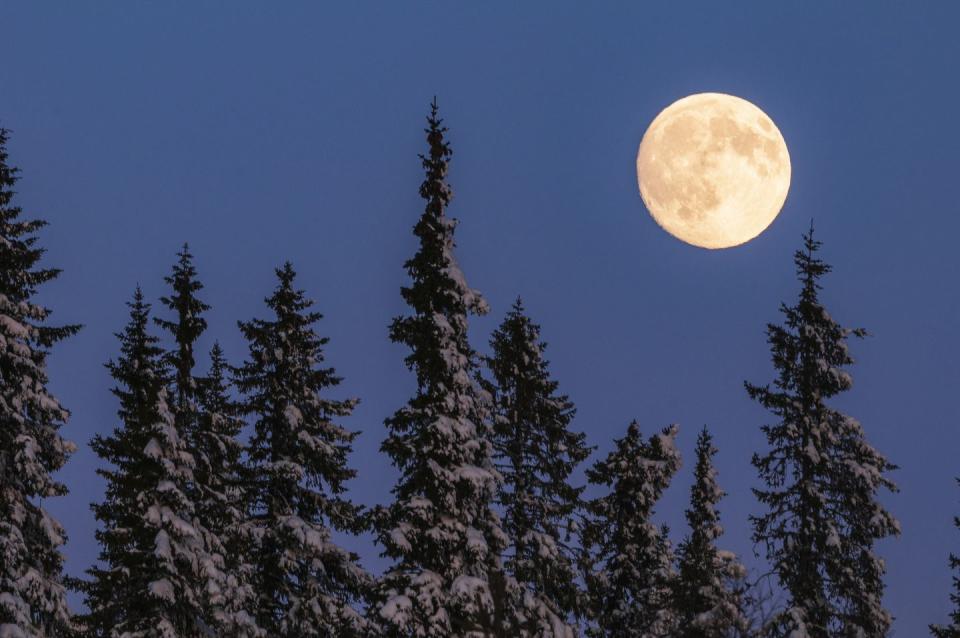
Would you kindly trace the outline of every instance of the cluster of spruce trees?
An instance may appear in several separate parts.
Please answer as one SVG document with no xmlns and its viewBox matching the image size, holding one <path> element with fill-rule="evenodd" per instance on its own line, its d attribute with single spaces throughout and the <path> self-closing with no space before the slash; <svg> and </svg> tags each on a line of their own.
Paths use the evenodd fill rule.
<svg viewBox="0 0 960 638">
<path fill-rule="evenodd" d="M 489 311 L 482 296 L 468 286 L 454 256 L 454 221 L 446 215 L 452 193 L 445 179 L 451 152 L 434 102 L 426 131 L 429 150 L 422 157 L 424 210 L 414 229 L 420 247 L 405 266 L 411 282 L 400 291 L 410 310 L 390 324 L 389 338 L 408 347 L 405 362 L 418 381 L 415 394 L 387 420 L 382 450 L 399 472 L 389 505 L 367 509 L 350 502 L 345 486 L 357 473 L 347 464 L 355 434 L 338 424 L 357 400 L 332 397 L 341 378 L 326 364 L 318 314 L 300 288 L 290 263 L 277 270 L 277 288 L 266 300 L 268 317 L 238 324 L 249 348 L 246 360 L 234 368 L 215 344 L 206 370 L 197 371 L 195 345 L 206 328 L 201 284 L 186 246 L 173 267 L 158 317 L 138 289 L 134 294 L 116 358 L 108 363 L 120 409 L 118 427 L 92 440 L 107 485 L 103 501 L 92 505 L 98 522 L 99 561 L 79 580 L 62 575 L 64 529 L 42 508 L 42 500 L 68 491 L 52 477 L 75 448 L 58 433 L 69 414 L 47 390 L 46 358 L 52 345 L 76 332 L 78 326 L 47 326 L 48 310 L 32 301 L 38 286 L 58 274 L 40 266 L 36 235 L 44 222 L 24 220 L 12 201 L 17 174 L 7 163 L 5 130 L 0 139 L 0 638 L 396 637 L 625 637 L 730 638 L 738 636 L 875 638 L 887 635 L 892 618 L 882 605 L 884 566 L 873 545 L 899 531 L 897 521 L 877 502 L 878 491 L 896 489 L 886 474 L 895 467 L 866 442 L 860 423 L 828 406 L 827 400 L 850 387 L 848 338 L 865 334 L 836 324 L 818 300 L 819 278 L 830 270 L 818 257 L 812 230 L 795 256 L 802 291 L 795 305 L 782 305 L 784 323 L 766 329 L 777 375 L 770 385 L 747 385 L 747 392 L 777 417 L 764 427 L 769 449 L 753 458 L 764 488 L 754 491 L 765 513 L 753 519 L 753 540 L 763 549 L 782 600 L 769 614 L 758 614 L 765 602 L 738 559 L 716 545 L 722 533 L 717 505 L 723 495 L 712 463 L 716 448 L 706 428 L 699 434 L 686 537 L 675 547 L 653 519 L 655 505 L 680 467 L 676 425 L 645 436 L 633 421 L 608 455 L 585 470 L 598 496 L 589 500 L 571 478 L 593 451 L 573 428 L 574 406 L 551 376 L 538 328 L 518 300 L 490 339 L 490 356 L 480 357 L 468 342 L 468 316 Z M 390 567 L 375 577 L 334 540 L 334 534 L 372 532 Z M 960 580 L 952 626 L 930 628 L 940 638 L 960 635 Z M 83 593 L 86 611 L 71 615 L 65 601 L 69 586 Z"/>
</svg>

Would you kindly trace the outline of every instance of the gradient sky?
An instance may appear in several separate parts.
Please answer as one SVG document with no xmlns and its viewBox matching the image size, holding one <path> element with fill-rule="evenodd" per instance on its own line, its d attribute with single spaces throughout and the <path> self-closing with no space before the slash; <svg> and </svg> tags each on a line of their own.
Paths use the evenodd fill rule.
<svg viewBox="0 0 960 638">
<path fill-rule="evenodd" d="M 708 423 L 717 438 L 727 544 L 755 567 L 746 516 L 758 511 L 749 489 L 757 484 L 749 455 L 764 445 L 758 428 L 768 417 L 745 393 L 741 383 L 773 378 L 763 327 L 797 291 L 791 255 L 812 217 L 834 273 L 825 280 L 824 300 L 835 318 L 873 333 L 853 347 L 855 388 L 836 404 L 862 421 L 872 442 L 896 462 L 901 493 L 884 500 L 903 523 L 903 537 L 880 545 L 889 567 L 887 600 L 898 636 L 921 636 L 928 622 L 944 621 L 949 607 L 947 555 L 960 541 L 950 522 L 960 503 L 953 477 L 960 473 L 960 403 L 957 179 L 960 4 L 945 2 L 531 3 L 382 3 L 333 9 L 309 4 L 248 2 L 38 3 L 0 1 L 0 123 L 12 130 L 11 161 L 23 170 L 17 203 L 52 223 L 40 240 L 64 275 L 40 294 L 60 321 L 86 323 L 84 332 L 57 348 L 51 362 L 52 387 L 74 414 L 64 433 L 82 445 L 63 473 L 73 492 L 47 505 L 68 526 L 68 570 L 78 575 L 97 555 L 89 503 L 102 495 L 88 439 L 115 426 L 115 405 L 103 363 L 118 351 L 113 334 L 126 322 L 125 304 L 138 281 L 153 301 L 166 291 L 162 281 L 183 241 L 190 241 L 212 309 L 205 348 L 217 337 L 235 363 L 245 355 L 235 320 L 264 315 L 262 300 L 274 288 L 273 267 L 289 258 L 325 317 L 319 329 L 331 337 L 329 360 L 345 378 L 341 393 L 363 399 L 348 425 L 363 431 L 351 461 L 360 471 L 351 494 L 368 505 L 385 500 L 395 472 L 378 450 L 385 418 L 411 395 L 414 380 L 402 365 L 403 348 L 387 341 L 388 321 L 402 311 L 403 262 L 416 248 L 411 228 L 423 208 L 417 194 L 426 104 L 437 94 L 455 152 L 451 172 L 460 260 L 470 282 L 486 294 L 494 312 L 472 323 L 472 340 L 479 349 L 518 293 L 543 327 L 554 374 L 579 407 L 577 425 L 604 454 L 633 417 L 648 431 L 678 421 L 688 463 L 659 507 L 659 517 L 681 534 L 696 430 Z M 682 244 L 655 226 L 638 195 L 634 164 L 640 137 L 656 113 L 680 96 L 705 91 L 729 92 L 755 102 L 777 123 L 790 148 L 794 180 L 784 211 L 765 233 L 745 246 L 713 253 Z M 374 547 L 364 539 L 352 542 L 372 570 L 383 566 Z"/>
</svg>

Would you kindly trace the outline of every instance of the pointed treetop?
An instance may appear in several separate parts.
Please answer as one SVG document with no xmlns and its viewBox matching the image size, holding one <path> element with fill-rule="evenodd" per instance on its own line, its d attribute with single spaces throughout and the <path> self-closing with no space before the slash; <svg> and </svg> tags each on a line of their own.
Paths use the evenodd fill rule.
<svg viewBox="0 0 960 638">
<path fill-rule="evenodd" d="M 831 266 L 817 257 L 817 253 L 820 249 L 822 243 L 814 238 L 814 226 L 812 218 L 810 228 L 803 236 L 803 247 L 795 252 L 794 261 L 796 266 L 798 279 L 804 284 L 802 299 L 809 301 L 816 301 L 816 291 L 820 289 L 818 279 L 832 270 Z"/>
<path fill-rule="evenodd" d="M 219 341 L 215 341 L 209 352 L 209 369 L 206 377 L 207 391 L 217 394 L 224 394 L 227 390 L 227 377 L 230 367 Z"/>
<path fill-rule="evenodd" d="M 420 187 L 420 194 L 423 199 L 428 200 L 428 204 L 426 212 L 438 217 L 442 215 L 445 208 L 449 203 L 452 195 L 450 188 L 444 181 L 447 173 L 448 163 L 452 155 L 452 149 L 444 137 L 448 129 L 443 124 L 443 120 L 439 117 L 436 99 L 431 103 L 431 112 L 427 119 L 428 126 L 425 130 L 429 147 L 428 155 L 418 154 L 426 173 L 424 180 Z"/>
<path fill-rule="evenodd" d="M 177 255 L 178 259 L 171 273 L 163 279 L 172 289 L 172 294 L 161 297 L 161 302 L 169 309 L 175 313 L 175 317 L 170 320 L 157 317 L 153 320 L 160 327 L 170 333 L 176 342 L 176 348 L 167 354 L 167 360 L 176 372 L 175 385 L 176 389 L 177 423 L 181 429 L 189 427 L 189 399 L 195 392 L 193 369 L 195 365 L 194 345 L 208 326 L 202 314 L 211 307 L 199 299 L 196 294 L 204 288 L 197 277 L 197 273 L 188 244 L 185 243 Z"/>
<path fill-rule="evenodd" d="M 227 365 L 224 352 L 218 340 L 215 340 L 211 348 L 210 352 L 211 370 L 221 370 L 226 369 Z"/>
<path fill-rule="evenodd" d="M 283 263 L 283 265 L 275 270 L 276 273 L 281 282 L 285 284 L 289 284 L 296 278 L 296 272 L 289 260 L 288 260 Z"/>
<path fill-rule="evenodd" d="M 10 132 L 0 127 L 0 265 L 0 294 L 13 304 L 29 301 L 40 285 L 57 277 L 61 270 L 50 268 L 33 269 L 46 250 L 37 246 L 35 232 L 47 225 L 46 221 L 37 219 L 31 220 L 20 220 L 22 209 L 13 203 L 15 186 L 19 179 L 19 170 L 7 163 L 8 157 L 6 146 Z M 36 339 L 41 345 L 46 345 L 76 332 L 80 326 L 57 328 L 36 326 Z M 35 306 L 31 312 L 43 320 L 50 312 L 44 309 Z"/>
<path fill-rule="evenodd" d="M 147 321 L 151 306 L 145 300 L 141 285 L 137 283 L 131 300 L 125 303 L 130 308 L 131 326 L 146 326 Z"/>
<path fill-rule="evenodd" d="M 295 318 L 297 313 L 313 306 L 315 302 L 305 297 L 304 291 L 294 287 L 297 274 L 290 261 L 285 261 L 281 266 L 275 269 L 275 273 L 278 279 L 278 284 L 274 291 L 265 301 L 268 306 L 275 311 L 278 319 L 285 318 L 292 319 L 297 323 L 312 323 L 322 318 L 321 313 L 311 312 L 300 319 Z M 326 344 L 326 339 L 321 342 Z"/>
</svg>

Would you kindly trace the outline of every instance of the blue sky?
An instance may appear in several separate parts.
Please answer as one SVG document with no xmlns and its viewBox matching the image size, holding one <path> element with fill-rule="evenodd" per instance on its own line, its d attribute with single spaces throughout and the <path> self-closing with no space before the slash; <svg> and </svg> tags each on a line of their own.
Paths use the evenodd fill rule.
<svg viewBox="0 0 960 638">
<path fill-rule="evenodd" d="M 636 417 L 647 431 L 678 421 L 688 462 L 698 428 L 707 423 L 717 436 L 728 546 L 753 560 L 747 516 L 758 509 L 749 491 L 757 482 L 748 458 L 764 444 L 758 428 L 768 416 L 747 398 L 741 383 L 773 378 L 763 328 L 796 293 L 791 255 L 812 217 L 834 270 L 822 295 L 835 318 L 873 333 L 853 347 L 855 388 L 836 403 L 863 423 L 872 442 L 902 467 L 894 474 L 903 491 L 885 500 L 903 524 L 903 537 L 880 546 L 889 566 L 887 601 L 899 636 L 917 636 L 949 611 L 947 553 L 960 545 L 950 517 L 960 512 L 958 366 L 960 312 L 957 196 L 959 7 L 949 2 L 530 3 L 216 3 L 33 3 L 0 1 L 0 124 L 12 130 L 11 160 L 24 171 L 17 200 L 29 213 L 51 221 L 41 240 L 64 275 L 41 293 L 60 321 L 86 323 L 83 333 L 58 348 L 51 362 L 52 385 L 74 416 L 65 433 L 82 446 L 63 473 L 73 492 L 48 505 L 69 528 L 68 569 L 79 574 L 97 555 L 88 503 L 102 493 L 87 440 L 117 423 L 104 362 L 116 353 L 114 334 L 126 321 L 125 303 L 138 281 L 155 301 L 180 244 L 190 242 L 212 306 L 205 346 L 218 338 L 235 363 L 245 354 L 235 321 L 262 315 L 276 265 L 289 258 L 323 314 L 330 362 L 345 376 L 342 391 L 363 401 L 347 425 L 363 431 L 351 461 L 362 472 L 351 493 L 364 504 L 384 501 L 395 473 L 378 450 L 385 418 L 408 398 L 414 382 L 402 366 L 403 349 L 387 341 L 388 321 L 402 311 L 403 260 L 413 252 L 423 118 L 436 94 L 455 149 L 451 175 L 461 263 L 471 284 L 485 293 L 494 311 L 471 325 L 479 349 L 518 293 L 543 328 L 556 378 L 579 406 L 577 425 L 603 453 Z M 705 91 L 732 93 L 756 103 L 778 124 L 790 149 L 794 180 L 783 212 L 767 231 L 748 245 L 714 253 L 682 244 L 659 229 L 646 212 L 637 191 L 634 162 L 639 139 L 655 114 L 678 97 Z M 681 533 L 690 462 L 660 506 L 659 517 Z M 374 549 L 363 538 L 354 543 L 372 570 L 382 566 Z"/>
</svg>

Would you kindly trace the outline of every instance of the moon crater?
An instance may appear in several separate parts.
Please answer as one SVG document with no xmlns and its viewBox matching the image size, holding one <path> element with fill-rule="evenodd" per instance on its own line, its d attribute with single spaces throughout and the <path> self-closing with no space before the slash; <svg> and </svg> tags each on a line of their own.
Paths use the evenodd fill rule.
<svg viewBox="0 0 960 638">
<path fill-rule="evenodd" d="M 644 135 L 637 157 L 637 173 L 641 195 L 652 216 L 667 232 L 688 243 L 705 248 L 725 248 L 741 244 L 754 238 L 770 225 L 781 209 L 789 189 L 791 170 L 789 154 L 780 131 L 765 113 L 746 100 L 725 94 L 703 93 L 684 98 L 670 105 L 655 118 Z"/>
</svg>

